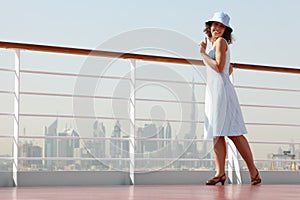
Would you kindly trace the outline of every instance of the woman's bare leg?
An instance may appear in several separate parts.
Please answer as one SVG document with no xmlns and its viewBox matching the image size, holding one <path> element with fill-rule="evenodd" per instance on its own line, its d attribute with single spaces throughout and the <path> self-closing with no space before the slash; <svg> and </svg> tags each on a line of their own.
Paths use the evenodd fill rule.
<svg viewBox="0 0 300 200">
<path fill-rule="evenodd" d="M 216 173 L 215 177 L 219 177 L 223 175 L 225 173 L 225 169 L 226 153 L 226 147 L 225 138 L 223 137 L 215 137 L 213 141 L 214 143 L 214 157 L 216 168 Z"/>
<path fill-rule="evenodd" d="M 249 170 L 250 175 L 251 177 L 255 177 L 257 174 L 256 167 L 254 163 L 252 152 L 248 142 L 246 138 L 242 135 L 240 136 L 230 136 L 228 137 L 232 140 L 240 154 L 245 161 Z"/>
</svg>

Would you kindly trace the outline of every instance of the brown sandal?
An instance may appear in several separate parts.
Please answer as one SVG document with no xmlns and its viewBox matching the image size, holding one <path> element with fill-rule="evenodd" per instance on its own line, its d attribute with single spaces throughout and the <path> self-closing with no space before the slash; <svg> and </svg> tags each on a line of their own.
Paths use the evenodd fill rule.
<svg viewBox="0 0 300 200">
<path fill-rule="evenodd" d="M 256 168 L 257 174 L 253 179 L 251 176 L 251 185 L 256 185 L 261 183 L 261 178 L 260 178 L 258 170 Z"/>
<path fill-rule="evenodd" d="M 215 185 L 220 182 L 221 182 L 222 185 L 224 185 L 226 178 L 225 172 L 222 176 L 218 177 L 214 177 L 214 178 L 207 181 L 206 180 L 206 185 Z"/>
</svg>

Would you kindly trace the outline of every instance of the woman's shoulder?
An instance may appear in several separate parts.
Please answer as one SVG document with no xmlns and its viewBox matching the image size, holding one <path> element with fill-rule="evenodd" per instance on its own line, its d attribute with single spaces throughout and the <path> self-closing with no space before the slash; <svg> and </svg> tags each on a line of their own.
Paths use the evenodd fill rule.
<svg viewBox="0 0 300 200">
<path fill-rule="evenodd" d="M 226 40 L 222 37 L 219 37 L 215 42 L 216 46 L 218 46 L 222 48 L 227 49 L 228 44 Z"/>
<path fill-rule="evenodd" d="M 216 44 L 222 45 L 226 45 L 227 47 L 227 41 L 222 37 L 218 37 L 220 38 L 217 38 L 216 42 L 215 40 Z"/>
</svg>

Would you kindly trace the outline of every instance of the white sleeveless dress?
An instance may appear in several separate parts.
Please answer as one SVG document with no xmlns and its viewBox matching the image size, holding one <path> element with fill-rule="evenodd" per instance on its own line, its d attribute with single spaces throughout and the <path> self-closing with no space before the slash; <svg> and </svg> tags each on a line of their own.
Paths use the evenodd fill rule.
<svg viewBox="0 0 300 200">
<path fill-rule="evenodd" d="M 207 78 L 205 100 L 205 108 L 204 131 L 204 139 L 211 139 L 220 136 L 236 136 L 246 134 L 247 132 L 239 103 L 235 89 L 229 78 L 230 54 L 229 47 L 227 43 L 226 60 L 225 65 L 223 71 L 219 74 L 206 64 L 207 74 Z M 211 48 L 208 54 L 212 59 L 215 59 L 215 52 L 216 48 L 215 43 Z"/>
</svg>

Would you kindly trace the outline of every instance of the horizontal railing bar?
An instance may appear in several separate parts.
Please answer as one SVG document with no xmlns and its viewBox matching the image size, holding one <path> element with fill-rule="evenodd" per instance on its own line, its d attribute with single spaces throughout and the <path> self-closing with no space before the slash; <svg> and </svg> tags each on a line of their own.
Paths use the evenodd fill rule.
<svg viewBox="0 0 300 200">
<path fill-rule="evenodd" d="M 162 141 L 177 142 L 211 142 L 211 140 L 207 139 L 208 140 L 200 139 L 177 139 L 179 138 L 175 139 L 159 138 L 150 138 L 140 137 L 136 137 L 135 140 L 140 141 Z"/>
<path fill-rule="evenodd" d="M 66 160 L 70 161 L 75 160 L 91 160 L 110 161 L 129 161 L 129 158 L 106 158 L 108 157 L 102 158 L 104 157 L 99 158 L 89 157 L 91 158 L 77 157 L 19 157 L 18 160 L 52 160 L 56 161 L 61 160 Z M 155 158 L 151 157 L 141 158 L 136 157 L 135 160 L 144 161 L 142 160 L 153 161 L 214 161 L 214 159 L 200 158 Z M 253 161 L 258 162 L 300 162 L 300 160 L 298 159 L 273 159 L 269 158 L 271 159 L 256 159 Z M 0 157 L 0 160 L 10 160 L 13 158 L 11 157 Z M 243 161 L 243 159 L 238 159 L 239 161 Z"/>
<path fill-rule="evenodd" d="M 34 92 L 20 92 L 21 95 L 29 95 L 44 96 L 63 97 L 68 97 L 87 98 L 91 98 L 106 99 L 125 100 L 129 100 L 129 98 L 123 97 L 116 97 L 100 96 L 82 95 L 64 94 L 56 93 L 52 93 Z M 136 101 L 141 101 L 158 102 L 177 103 L 183 103 L 200 104 L 204 104 L 204 102 L 188 101 L 167 100 L 157 99 L 156 99 L 137 98 L 136 97 Z M 0 92 L 1 94 L 1 90 Z"/>
<path fill-rule="evenodd" d="M 0 91 L 0 94 L 15 94 L 15 92 L 11 91 Z"/>
<path fill-rule="evenodd" d="M 252 89 L 263 90 L 280 91 L 283 92 L 300 92 L 300 90 L 296 89 L 290 89 L 282 88 L 278 88 L 262 87 L 246 86 L 239 85 L 235 85 L 235 88 Z"/>
<path fill-rule="evenodd" d="M 140 118 L 136 118 L 137 121 L 149 121 L 166 122 L 181 122 L 198 123 L 204 123 L 204 121 L 200 121 L 186 120 L 182 120 L 166 119 L 152 119 Z M 296 127 L 300 127 L 300 124 L 292 124 L 276 123 L 263 123 L 249 122 L 244 123 L 247 125 L 258 125 L 275 126 L 287 126 Z"/>
<path fill-rule="evenodd" d="M 184 101 L 170 100 L 154 99 L 137 98 L 136 97 L 136 101 L 143 101 L 158 102 L 175 103 L 181 103 L 198 104 L 205 104 L 205 102 L 197 101 Z M 250 107 L 267 108 L 284 109 L 296 109 L 294 110 L 300 109 L 300 107 L 283 106 L 270 106 L 266 105 L 250 104 L 240 104 L 240 106 L 245 107 Z"/>
<path fill-rule="evenodd" d="M 185 101 L 171 100 L 155 99 L 138 98 L 137 98 L 136 97 L 136 101 L 140 101 L 153 102 L 159 102 L 174 103 L 180 103 L 195 104 L 204 104 L 204 102 L 190 101 Z"/>
<path fill-rule="evenodd" d="M 83 116 L 69 115 L 53 114 L 34 114 L 24 113 L 20 113 L 19 116 L 24 117 L 53 117 L 70 118 L 75 118 L 92 119 L 103 119 L 120 120 L 129 120 L 129 118 L 113 117 L 107 117 L 91 116 Z"/>
<path fill-rule="evenodd" d="M 35 139 L 64 139 L 83 140 L 88 140 L 92 139 L 99 140 L 129 140 L 129 138 L 125 138 L 103 137 L 86 137 L 62 136 L 21 136 L 20 134 L 19 138 L 30 139 L 30 138 Z M 180 142 L 211 142 L 211 140 L 207 139 L 180 139 L 160 138 L 142 138 L 136 137 L 135 140 L 140 141 L 161 141 Z M 249 143 L 258 144 L 300 144 L 300 142 L 296 142 L 278 141 L 274 141 L 276 142 L 270 141 L 272 142 L 266 141 L 249 141 Z"/>
<path fill-rule="evenodd" d="M 20 116 L 27 117 L 53 117 L 72 118 L 76 118 L 95 119 L 102 119 L 121 120 L 129 120 L 129 118 L 113 117 L 109 117 L 89 116 L 81 116 L 69 115 L 65 115 L 45 114 L 36 114 L 20 113 Z M 174 122 L 193 123 L 204 123 L 204 121 L 185 120 L 181 120 L 169 119 L 168 120 L 162 119 L 153 119 L 139 118 L 134 119 L 137 121 L 148 121 L 167 122 Z M 244 123 L 247 125 L 255 125 L 274 126 L 279 126 L 296 127 L 300 127 L 300 124 L 294 124 L 274 123 L 263 123 L 249 122 Z M 9 115 L 6 113 L 0 113 L 0 115 Z M 12 114 L 11 114 L 12 116 L 14 115 Z"/>
<path fill-rule="evenodd" d="M 51 72 L 41 71 L 24 70 L 20 70 L 20 72 L 27 73 L 39 74 L 56 75 L 67 76 L 82 77 L 95 78 L 114 79 L 119 79 L 130 80 L 130 78 L 124 77 L 106 76 L 90 75 L 86 74 L 66 73 Z M 205 86 L 206 84 L 207 83 L 196 82 L 182 81 L 166 80 L 158 79 L 140 78 L 136 78 L 137 81 L 142 81 L 161 82 L 171 83 L 184 84 L 188 84 L 201 85 Z M 235 85 L 236 88 L 250 89 L 265 90 L 277 91 L 290 92 L 300 92 L 300 90 L 296 89 L 279 88 L 261 87 L 247 86 L 239 85 Z"/>
<path fill-rule="evenodd" d="M 184 120 L 168 119 L 153 119 L 139 118 L 134 119 L 137 121 L 150 121 L 165 122 L 182 122 L 186 123 L 184 122 L 189 123 L 204 123 L 204 121 L 200 121 L 188 120 Z"/>
<path fill-rule="evenodd" d="M 300 160 L 298 159 L 279 159 L 273 158 L 275 159 L 256 159 L 253 161 L 262 162 L 300 162 Z M 238 159 L 241 161 L 244 159 Z"/>
<path fill-rule="evenodd" d="M 13 158 L 14 157 L 0 157 L 0 160 L 11 160 L 12 162 Z"/>
<path fill-rule="evenodd" d="M 52 93 L 34 92 L 20 92 L 21 95 L 29 95 L 46 96 L 63 97 L 70 97 L 87 98 L 91 98 L 108 99 L 125 100 L 129 100 L 129 98 L 123 97 L 116 97 L 100 96 L 82 95 L 64 94 L 56 93 Z M 204 104 L 204 102 L 188 101 L 167 100 L 157 99 L 156 99 L 137 98 L 136 97 L 136 101 L 142 101 L 159 102 L 176 103 L 183 103 L 200 104 Z"/>
<path fill-rule="evenodd" d="M 20 92 L 21 95 L 30 95 L 43 96 L 62 97 L 67 97 L 86 98 L 105 99 L 109 99 L 114 100 L 112 99 L 119 100 L 129 100 L 129 98 L 123 97 L 114 97 L 104 96 L 100 96 L 94 95 L 96 96 L 88 95 L 84 95 L 66 94 L 54 93 L 34 92 Z M 205 104 L 205 102 L 191 101 L 182 101 L 172 100 L 154 99 L 140 98 L 136 98 L 136 101 L 156 102 L 174 103 L 178 103 L 197 104 Z M 282 106 L 270 106 L 266 105 L 250 104 L 240 104 L 240 106 L 245 107 L 250 107 L 267 108 L 286 109 L 296 109 L 294 110 L 300 109 L 300 107 Z M 10 94 L 14 94 L 14 92 L 6 91 L 0 91 L 0 93 Z"/>
<path fill-rule="evenodd" d="M 291 124 L 277 123 L 263 123 L 249 122 L 244 123 L 247 125 L 256 125 L 271 126 L 280 126 L 295 127 L 300 127 L 300 124 Z"/>
<path fill-rule="evenodd" d="M 159 56 L 139 54 L 130 53 L 116 52 L 97 50 L 86 49 L 78 48 L 62 47 L 45 45 L 29 44 L 20 43 L 6 42 L 0 41 L 0 48 L 4 48 L 19 49 L 35 51 L 43 52 L 60 53 L 79 55 L 98 56 L 103 57 L 107 57 L 127 59 L 134 59 L 151 61 L 162 62 L 174 63 L 183 64 L 187 64 L 204 65 L 203 61 L 202 60 L 190 59 L 179 58 L 163 56 Z"/>
<path fill-rule="evenodd" d="M 127 141 L 130 139 L 129 138 L 105 137 L 89 137 L 61 136 L 24 136 L 20 135 L 19 138 L 22 139 L 59 139 L 86 140 L 112 140 Z M 158 138 L 148 138 L 136 137 L 135 140 L 138 141 L 160 141 L 179 142 L 213 142 L 209 139 L 184 139 Z M 256 144 L 271 144 L 269 145 L 275 144 L 279 144 L 288 145 L 292 144 L 296 145 L 300 144 L 300 142 L 277 141 L 276 141 L 249 141 L 249 143 Z M 11 138 L 14 136 L 1 136 L 0 134 L 0 138 Z"/>
<path fill-rule="evenodd" d="M 110 79 L 114 79 L 121 80 L 119 79 L 126 80 L 130 80 L 130 78 L 124 77 L 108 76 L 90 75 L 86 74 L 66 73 L 51 72 L 41 71 L 24 70 L 20 70 L 21 73 L 43 74 L 49 75 L 68 76 L 77 77 L 96 78 Z M 207 83 L 198 82 L 180 81 L 168 80 L 156 79 L 140 78 L 136 78 L 136 81 L 142 81 L 161 82 L 171 83 L 184 84 L 188 84 L 201 85 L 205 86 L 206 84 Z M 290 92 L 300 92 L 300 90 L 296 89 L 279 88 L 261 87 L 247 86 L 239 85 L 235 85 L 236 88 L 250 89 L 265 90 L 277 91 Z"/>
<path fill-rule="evenodd" d="M 105 57 L 109 57 L 127 59 L 133 59 L 153 61 L 159 62 L 163 62 L 183 64 L 187 64 L 204 65 L 204 63 L 202 60 L 194 59 L 174 58 L 176 57 L 159 56 L 139 54 L 116 52 L 96 50 L 77 48 L 64 47 L 44 45 L 32 44 L 9 42 L 0 41 L 0 48 L 17 49 L 45 52 L 58 53 L 72 54 L 77 55 L 85 55 Z M 236 63 L 232 63 L 232 67 L 239 69 L 263 71 L 281 72 L 286 73 L 295 73 L 300 74 L 300 69 L 294 68 L 279 67 L 271 66 L 258 65 L 248 64 Z"/>
<path fill-rule="evenodd" d="M 214 159 L 210 159 L 194 158 L 155 158 L 152 157 L 148 158 L 135 158 L 135 160 L 142 161 L 146 160 L 147 161 L 182 161 L 180 162 L 187 161 L 214 161 Z"/>
<path fill-rule="evenodd" d="M 51 72 L 47 71 L 42 71 L 24 70 L 20 70 L 21 73 L 24 73 L 39 74 L 64 76 L 81 77 L 97 78 L 112 79 L 122 79 L 129 80 L 131 79 L 126 77 L 106 76 L 90 75 L 86 74 L 68 73 Z M 183 84 L 188 84 L 203 85 L 207 85 L 204 83 L 199 82 L 179 81 L 170 80 L 154 79 L 140 78 L 136 78 L 137 81 L 143 81 L 162 82 L 174 83 Z M 294 89 L 274 88 L 263 87 L 245 86 L 239 85 L 235 85 L 236 88 L 253 89 L 270 90 L 279 91 L 296 92 L 300 92 L 300 90 Z M 13 71 L 14 73 L 14 70 L 10 70 Z"/>
<path fill-rule="evenodd" d="M 285 144 L 289 145 L 292 144 L 296 144 L 294 145 L 300 144 L 300 142 L 295 142 L 281 141 L 249 141 L 249 143 L 258 144 Z"/>
<path fill-rule="evenodd" d="M 283 109 L 292 109 L 296 110 L 300 109 L 300 107 L 283 106 L 272 106 L 264 105 L 248 104 L 240 104 L 240 106 L 245 107 L 251 107 L 264 108 L 268 108 Z"/>
<path fill-rule="evenodd" d="M 122 97 L 116 97 L 102 96 L 92 95 L 81 95 L 69 94 L 51 93 L 35 92 L 20 92 L 21 95 L 28 95 L 45 96 L 62 97 L 70 97 L 83 98 L 87 98 L 104 99 L 108 99 L 123 100 L 127 100 L 130 98 Z"/>
<path fill-rule="evenodd" d="M 123 141 L 127 141 L 130 139 L 128 138 L 119 138 L 109 137 L 111 138 L 103 137 L 88 137 L 66 136 L 21 136 L 20 134 L 19 138 L 22 139 L 54 139 L 77 140 L 114 140 Z"/>
<path fill-rule="evenodd" d="M 13 69 L 4 68 L 0 68 L 0 71 L 15 72 L 15 70 Z"/>
<path fill-rule="evenodd" d="M 296 68 L 294 68 L 279 67 L 271 66 L 260 65 L 248 64 L 236 63 L 232 63 L 230 64 L 234 67 L 233 68 L 249 70 L 264 71 L 278 72 L 285 73 L 295 73 L 299 74 L 300 73 L 300 69 Z"/>
<path fill-rule="evenodd" d="M 111 79 L 115 79 L 120 80 L 118 79 L 130 80 L 130 78 L 122 77 L 107 76 L 87 75 L 83 74 L 67 73 L 50 72 L 42 71 L 22 70 L 20 70 L 20 72 L 27 73 L 43 74 L 52 75 L 71 76 L 76 77 L 81 77 L 98 78 Z M 277 91 L 292 92 L 300 92 L 300 90 L 295 89 L 277 88 L 263 87 L 245 86 L 239 85 L 235 85 L 236 88 L 250 89 L 265 90 Z M 154 79 L 140 78 L 136 78 L 137 81 L 143 81 L 162 82 L 172 83 L 183 84 L 188 84 L 201 85 L 205 86 L 207 84 L 205 83 L 198 82 L 178 81 L 168 80 Z M 13 71 L 14 73 L 14 70 L 10 70 Z"/>
<path fill-rule="evenodd" d="M 89 157 L 91 158 L 75 157 L 19 157 L 18 160 L 46 160 L 61 161 L 84 160 L 90 160 L 109 161 L 129 161 L 129 158 L 102 158 L 104 157 L 99 158 Z M 141 161 L 145 160 L 150 161 L 190 161 L 214 161 L 214 159 L 210 159 L 194 158 L 153 158 L 149 157 L 151 158 L 135 158 L 135 160 L 139 160 Z"/>
<path fill-rule="evenodd" d="M 70 118 L 76 118 L 93 119 L 104 119 L 121 120 L 129 120 L 129 118 L 113 117 L 108 117 L 90 116 L 80 116 L 70 115 L 52 114 L 38 114 L 20 113 L 20 116 L 23 117 L 53 117 Z M 205 123 L 202 121 L 184 120 L 178 120 L 170 119 L 166 120 L 156 119 L 137 118 L 135 119 L 138 121 L 155 121 L 166 122 L 164 121 L 170 122 L 174 122 L 199 123 Z"/>
<path fill-rule="evenodd" d="M 0 111 L 0 116 L 14 116 L 14 114 L 12 113 L 1 113 Z"/>
<path fill-rule="evenodd" d="M 130 138 L 126 138 L 108 137 L 88 137 L 64 136 L 25 136 L 21 136 L 20 134 L 19 138 L 22 139 L 53 139 L 78 140 L 111 140 L 128 141 L 129 139 Z M 211 142 L 211 140 L 207 139 L 208 140 L 200 139 L 174 139 L 156 138 L 135 138 L 136 141 L 161 141 L 180 142 Z"/>
<path fill-rule="evenodd" d="M 300 160 L 298 159 L 289 159 L 291 158 L 287 159 L 279 159 L 273 158 L 275 159 L 255 159 L 254 162 L 293 162 L 295 163 L 300 162 Z M 244 161 L 243 159 L 239 158 L 239 159 L 236 160 L 240 161 Z M 275 170 L 271 170 L 269 171 L 273 171 Z"/>
<path fill-rule="evenodd" d="M 13 135 L 0 135 L 0 138 L 7 138 L 12 139 L 13 137 Z"/>
<path fill-rule="evenodd" d="M 115 79 L 119 80 L 121 79 L 130 80 L 130 78 L 124 77 L 108 76 L 91 75 L 87 74 L 68 73 L 57 72 L 41 71 L 24 70 L 20 70 L 21 73 L 39 74 L 48 75 L 63 76 L 80 77 L 92 78 Z"/>
<path fill-rule="evenodd" d="M 94 157 L 89 158 L 67 157 L 19 157 L 18 160 L 52 160 L 57 161 L 66 160 L 70 161 L 75 160 L 91 160 L 110 161 L 129 161 L 129 158 L 92 158 Z M 214 161 L 214 159 L 191 158 L 155 158 L 149 157 L 151 158 L 135 158 L 135 160 L 141 161 L 145 160 L 150 161 L 160 161 L 158 160 L 165 161 L 181 161 L 179 162 L 188 161 Z M 274 158 L 276 159 L 256 159 L 253 161 L 258 162 L 296 162 L 294 163 L 300 162 L 300 160 L 298 159 L 278 159 Z M 0 160 L 11 160 L 14 158 L 12 157 L 0 157 Z M 238 159 L 239 161 L 243 161 L 243 159 Z"/>
<path fill-rule="evenodd" d="M 115 161 L 121 161 L 121 160 L 125 161 L 129 161 L 129 158 L 96 158 L 92 157 L 88 158 L 78 157 L 18 157 L 18 160 L 52 160 L 56 161 L 61 160 L 65 160 L 69 161 L 76 160 L 92 160 Z"/>
<path fill-rule="evenodd" d="M 96 78 L 115 79 L 120 80 L 118 79 L 130 80 L 130 78 L 126 77 L 107 76 L 91 75 L 86 74 L 68 73 L 54 72 L 40 71 L 24 70 L 20 70 L 21 73 L 41 74 L 45 75 L 49 75 L 66 76 L 79 77 Z M 136 81 L 143 81 L 160 82 L 175 83 L 182 84 L 186 84 L 203 85 L 207 85 L 204 83 L 199 82 L 181 81 L 170 80 L 156 79 L 138 78 L 136 78 Z"/>
<path fill-rule="evenodd" d="M 129 100 L 129 98 L 123 97 L 114 97 L 104 96 L 100 96 L 94 95 L 96 96 L 88 95 L 84 95 L 66 94 L 54 93 L 34 92 L 20 92 L 21 95 L 31 95 L 44 96 L 63 97 L 67 97 L 86 98 L 105 99 L 125 100 Z M 191 101 L 182 101 L 172 100 L 154 99 L 140 98 L 136 98 L 136 101 L 156 102 L 176 103 L 198 104 L 205 104 L 205 102 Z M 240 106 L 245 107 L 250 107 L 267 108 L 286 109 L 293 109 L 297 110 L 300 109 L 300 107 L 284 106 L 270 106 L 266 105 L 250 104 L 240 104 Z M 0 91 L 0 93 L 7 94 L 14 94 L 14 92 L 8 91 Z"/>
<path fill-rule="evenodd" d="M 126 80 L 130 80 L 130 78 L 123 77 L 107 76 L 88 75 L 71 73 L 63 73 L 49 72 L 37 71 L 25 70 L 21 70 L 21 72 L 26 73 L 44 74 L 51 75 L 55 75 L 68 76 L 77 77 L 96 78 L 112 79 L 121 80 L 119 79 Z M 140 78 L 136 78 L 136 81 L 142 81 L 161 82 L 169 83 L 184 84 L 190 84 L 206 86 L 206 83 L 197 82 L 179 81 L 170 80 L 154 79 Z M 239 85 L 235 85 L 236 88 L 249 89 L 264 90 L 290 92 L 300 92 L 300 90 L 296 89 L 279 88 L 261 87 L 247 86 Z"/>
<path fill-rule="evenodd" d="M 134 79 L 137 81 L 142 81 L 157 82 L 173 83 L 180 84 L 185 84 L 194 85 L 192 84 L 197 85 L 204 85 L 205 87 L 206 83 L 198 82 L 182 81 L 169 80 L 157 79 L 140 78 L 138 78 Z"/>
</svg>

